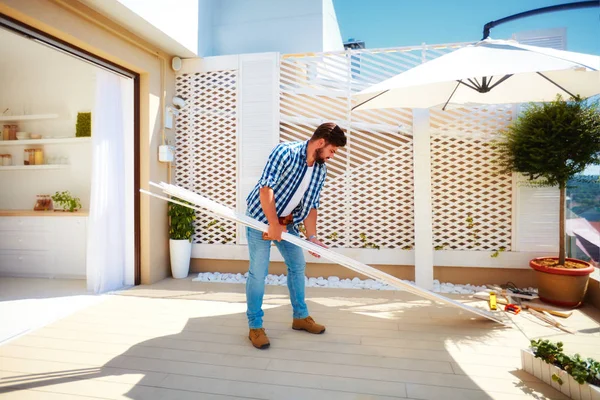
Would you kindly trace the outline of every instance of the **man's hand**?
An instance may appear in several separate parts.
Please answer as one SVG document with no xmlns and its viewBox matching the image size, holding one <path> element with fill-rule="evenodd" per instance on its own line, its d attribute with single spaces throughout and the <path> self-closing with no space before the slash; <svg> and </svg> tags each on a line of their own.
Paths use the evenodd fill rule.
<svg viewBox="0 0 600 400">
<path fill-rule="evenodd" d="M 313 237 L 312 239 L 309 239 L 309 241 L 324 248 L 329 248 L 316 238 Z M 320 255 L 317 254 L 309 251 L 309 254 L 317 258 L 320 258 Z"/>
<path fill-rule="evenodd" d="M 276 224 L 270 224 L 268 227 L 268 239 L 270 240 L 281 241 L 282 239 L 281 237 L 283 232 L 287 232 L 287 230 L 285 226 L 278 223 L 274 223 Z"/>
</svg>

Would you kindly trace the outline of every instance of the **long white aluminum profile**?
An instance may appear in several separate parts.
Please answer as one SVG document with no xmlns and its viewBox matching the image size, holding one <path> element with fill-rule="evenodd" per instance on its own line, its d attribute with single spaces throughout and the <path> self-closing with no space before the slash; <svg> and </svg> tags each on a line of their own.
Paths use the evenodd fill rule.
<svg viewBox="0 0 600 400">
<path fill-rule="evenodd" d="M 496 315 L 486 310 L 471 306 L 443 296 L 392 276 L 377 269 L 325 248 L 321 247 L 299 237 L 284 232 L 281 238 L 306 250 L 316 253 L 323 257 L 361 274 L 424 298 L 434 301 L 438 301 L 467 311 L 505 325 L 509 325 L 509 321 L 502 319 L 500 315 Z M 166 194 L 188 202 L 198 207 L 191 207 L 176 200 L 143 190 L 140 191 L 151 196 L 176 203 L 208 213 L 215 217 L 224 219 L 245 225 L 263 232 L 268 232 L 268 225 L 254 219 L 246 215 L 239 214 L 234 210 L 220 204 L 188 190 L 180 187 L 162 182 L 158 184 L 150 182 L 151 185 L 161 189 Z"/>
</svg>

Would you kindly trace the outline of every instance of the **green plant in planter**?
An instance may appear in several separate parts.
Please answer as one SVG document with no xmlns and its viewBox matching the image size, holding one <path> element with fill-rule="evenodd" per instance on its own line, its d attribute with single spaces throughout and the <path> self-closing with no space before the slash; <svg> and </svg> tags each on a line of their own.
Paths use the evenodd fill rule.
<svg viewBox="0 0 600 400">
<path fill-rule="evenodd" d="M 538 340 L 531 340 L 531 346 L 535 356 L 565 371 L 575 379 L 579 384 L 587 383 L 598 386 L 600 385 L 600 363 L 592 358 L 583 359 L 578 353 L 571 356 L 566 355 L 563 351 L 563 342 L 553 343 L 546 339 L 540 339 Z M 553 375 L 552 379 L 560 384 L 564 383 L 558 376 Z"/>
<path fill-rule="evenodd" d="M 80 112 L 77 114 L 76 129 L 76 137 L 91 137 L 91 127 L 92 125 L 91 112 Z"/>
<path fill-rule="evenodd" d="M 170 219 L 170 229 L 169 231 L 170 239 L 177 240 L 188 240 L 191 242 L 194 230 L 193 226 L 193 222 L 196 218 L 195 211 L 194 209 L 186 206 L 171 202 L 169 204 L 168 215 Z M 192 204 L 179 198 L 173 197 L 172 199 L 175 201 L 192 206 Z"/>
<path fill-rule="evenodd" d="M 72 212 L 76 211 L 82 207 L 79 197 L 73 197 L 69 191 L 57 192 L 51 197 L 53 202 L 60 206 L 63 210 L 67 211 Z"/>
<path fill-rule="evenodd" d="M 568 181 L 591 165 L 600 163 L 600 113 L 597 102 L 594 103 L 577 98 L 567 101 L 558 95 L 556 101 L 540 104 L 532 104 L 506 129 L 500 132 L 500 139 L 491 143 L 497 152 L 497 161 L 501 168 L 501 173 L 517 172 L 525 175 L 533 186 L 557 186 L 560 191 L 560 213 L 558 265 L 565 266 L 565 222 L 566 190 Z"/>
</svg>

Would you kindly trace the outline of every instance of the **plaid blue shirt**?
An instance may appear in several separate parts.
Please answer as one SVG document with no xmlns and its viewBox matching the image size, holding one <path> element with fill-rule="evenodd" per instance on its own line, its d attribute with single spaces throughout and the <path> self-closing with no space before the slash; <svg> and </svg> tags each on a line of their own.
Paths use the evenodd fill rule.
<svg viewBox="0 0 600 400">
<path fill-rule="evenodd" d="M 260 188 L 269 187 L 273 189 L 277 215 L 283 218 L 282 214 L 301 182 L 307 170 L 307 149 L 308 141 L 304 142 L 291 142 L 278 144 L 272 151 L 264 168 L 261 176 L 257 184 L 246 198 L 248 215 L 264 223 L 268 223 L 260 202 Z M 312 208 L 318 209 L 319 205 L 320 193 L 326 177 L 326 165 L 315 162 L 311 179 L 308 187 L 302 199 L 292 213 L 294 226 L 305 220 Z"/>
</svg>

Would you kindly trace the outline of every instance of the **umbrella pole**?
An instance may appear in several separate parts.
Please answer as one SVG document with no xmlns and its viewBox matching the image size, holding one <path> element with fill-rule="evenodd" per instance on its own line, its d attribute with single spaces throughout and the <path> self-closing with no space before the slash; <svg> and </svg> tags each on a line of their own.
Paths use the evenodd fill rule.
<svg viewBox="0 0 600 400">
<path fill-rule="evenodd" d="M 452 93 L 444 105 L 442 109 L 443 110 L 445 110 L 446 107 L 456 91 L 461 83 L 462 83 L 462 80 L 459 80 L 457 84 Z"/>
<path fill-rule="evenodd" d="M 536 73 L 541 76 L 562 90 L 566 93 L 568 94 L 574 99 L 577 97 L 572 94 L 572 93 L 568 91 L 564 88 L 552 80 L 541 73 L 539 72 Z"/>
<path fill-rule="evenodd" d="M 592 0 L 590 1 L 583 1 L 572 3 L 568 3 L 545 7 L 527 11 L 509 16 L 495 21 L 491 21 L 485 24 L 483 30 L 483 41 L 489 37 L 491 28 L 508 21 L 542 13 L 574 9 L 593 7 L 600 7 L 600 2 L 597 0 Z"/>
</svg>

